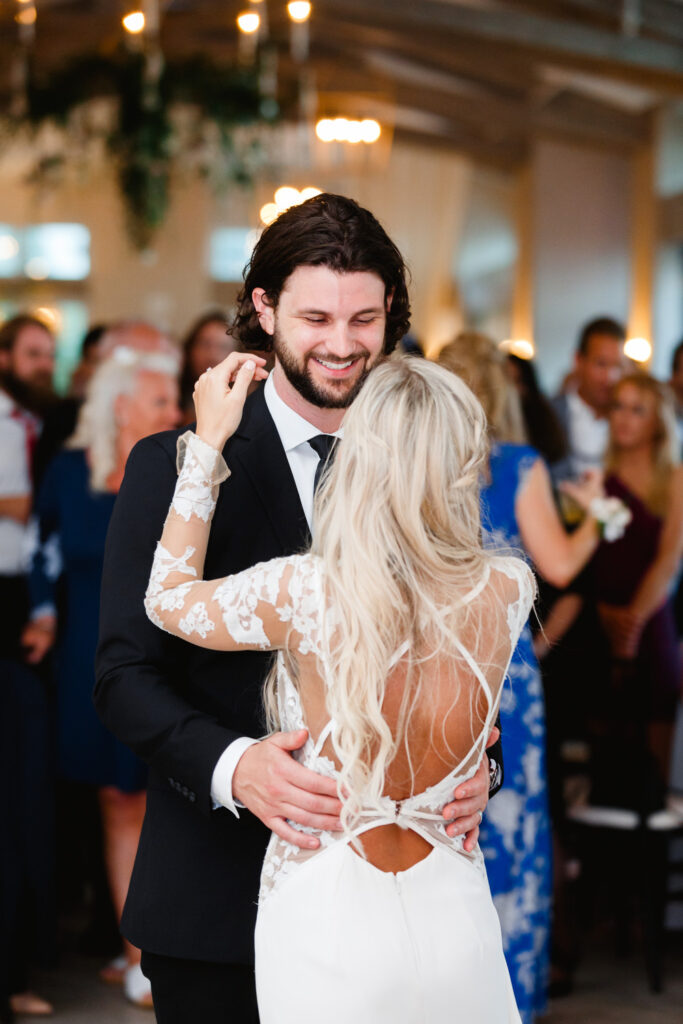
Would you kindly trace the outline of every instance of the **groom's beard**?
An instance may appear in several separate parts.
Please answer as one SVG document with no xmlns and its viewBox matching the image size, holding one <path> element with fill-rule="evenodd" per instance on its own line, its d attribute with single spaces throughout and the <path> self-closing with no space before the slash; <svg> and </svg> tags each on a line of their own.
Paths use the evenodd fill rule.
<svg viewBox="0 0 683 1024">
<path fill-rule="evenodd" d="M 314 357 L 324 355 L 319 352 L 311 352 L 299 358 L 291 350 L 282 336 L 276 323 L 273 338 L 273 349 L 288 381 L 305 400 L 316 407 L 326 409 L 344 409 L 350 406 L 361 390 L 371 370 L 382 357 L 384 353 L 379 353 L 373 360 L 366 349 L 360 347 L 354 357 L 359 359 L 361 368 L 357 376 L 348 380 L 331 381 L 323 383 L 315 380 L 309 364 Z M 340 361 L 326 354 L 324 358 L 332 362 Z"/>
</svg>

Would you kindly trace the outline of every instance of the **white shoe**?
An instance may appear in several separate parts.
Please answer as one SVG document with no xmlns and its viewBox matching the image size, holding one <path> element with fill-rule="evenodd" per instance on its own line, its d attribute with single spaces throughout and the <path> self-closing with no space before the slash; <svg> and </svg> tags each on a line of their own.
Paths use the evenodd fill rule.
<svg viewBox="0 0 683 1024">
<path fill-rule="evenodd" d="M 149 980 L 145 977 L 139 964 L 126 967 L 123 983 L 124 994 L 129 1001 L 138 1006 L 151 1008 L 153 1007 L 151 987 Z"/>
<path fill-rule="evenodd" d="M 128 966 L 128 962 L 125 955 L 121 954 L 105 965 L 99 972 L 99 976 L 100 980 L 108 984 L 122 985 L 124 980 L 125 972 Z"/>
</svg>

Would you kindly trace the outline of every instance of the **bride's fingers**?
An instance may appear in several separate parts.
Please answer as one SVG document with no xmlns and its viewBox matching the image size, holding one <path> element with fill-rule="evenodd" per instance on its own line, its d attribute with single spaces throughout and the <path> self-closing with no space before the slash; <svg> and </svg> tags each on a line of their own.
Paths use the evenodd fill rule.
<svg viewBox="0 0 683 1024">
<path fill-rule="evenodd" d="M 255 366 L 263 367 L 266 361 L 264 358 L 249 352 L 231 352 L 227 357 L 214 368 L 214 371 L 219 373 L 225 376 L 229 379 L 237 374 L 240 368 L 245 362 L 249 361 L 253 362 Z"/>
<path fill-rule="evenodd" d="M 255 364 L 252 359 L 247 359 L 238 368 L 230 394 L 231 398 L 241 404 L 245 401 L 249 387 L 254 376 Z"/>
</svg>

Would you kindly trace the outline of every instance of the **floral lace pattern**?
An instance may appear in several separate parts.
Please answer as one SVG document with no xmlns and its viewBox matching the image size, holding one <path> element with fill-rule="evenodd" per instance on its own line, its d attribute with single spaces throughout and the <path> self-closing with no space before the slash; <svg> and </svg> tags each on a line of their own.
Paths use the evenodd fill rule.
<svg viewBox="0 0 683 1024">
<path fill-rule="evenodd" d="M 219 486 L 230 474 L 221 454 L 204 442 L 196 435 L 189 431 L 178 439 L 177 464 L 179 479 L 172 502 L 172 510 L 187 523 L 193 514 L 206 523 L 210 521 L 214 511 Z"/>
<path fill-rule="evenodd" d="M 176 587 L 171 590 L 165 590 L 164 585 L 170 574 L 176 572 L 195 577 L 198 571 L 188 563 L 196 549 L 188 544 L 182 556 L 176 557 L 171 554 L 158 541 L 156 549 L 149 581 L 145 597 L 145 607 L 149 618 L 158 626 L 168 632 L 164 617 L 159 613 L 167 612 L 183 608 L 185 598 L 193 585 L 188 583 Z"/>
<path fill-rule="evenodd" d="M 197 602 L 190 610 L 186 616 L 179 620 L 179 626 L 183 633 L 189 637 L 194 631 L 203 638 L 207 637 L 208 633 L 215 629 L 215 624 L 209 617 L 207 612 L 206 605 L 202 602 Z"/>
</svg>

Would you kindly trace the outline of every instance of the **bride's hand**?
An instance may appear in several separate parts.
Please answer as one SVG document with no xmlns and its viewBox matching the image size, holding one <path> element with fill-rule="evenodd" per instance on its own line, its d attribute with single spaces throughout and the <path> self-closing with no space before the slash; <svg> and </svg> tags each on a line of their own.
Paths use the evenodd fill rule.
<svg viewBox="0 0 683 1024">
<path fill-rule="evenodd" d="M 598 469 L 589 469 L 584 473 L 579 481 L 566 480 L 559 483 L 559 490 L 573 500 L 584 512 L 588 512 L 592 500 L 604 496 L 604 473 Z"/>
<path fill-rule="evenodd" d="M 196 432 L 199 437 L 220 452 L 239 425 L 249 386 L 253 379 L 265 380 L 269 374 L 264 368 L 266 359 L 249 353 L 233 353 L 215 367 L 204 372 L 197 380 L 193 394 L 197 423 Z"/>
</svg>

